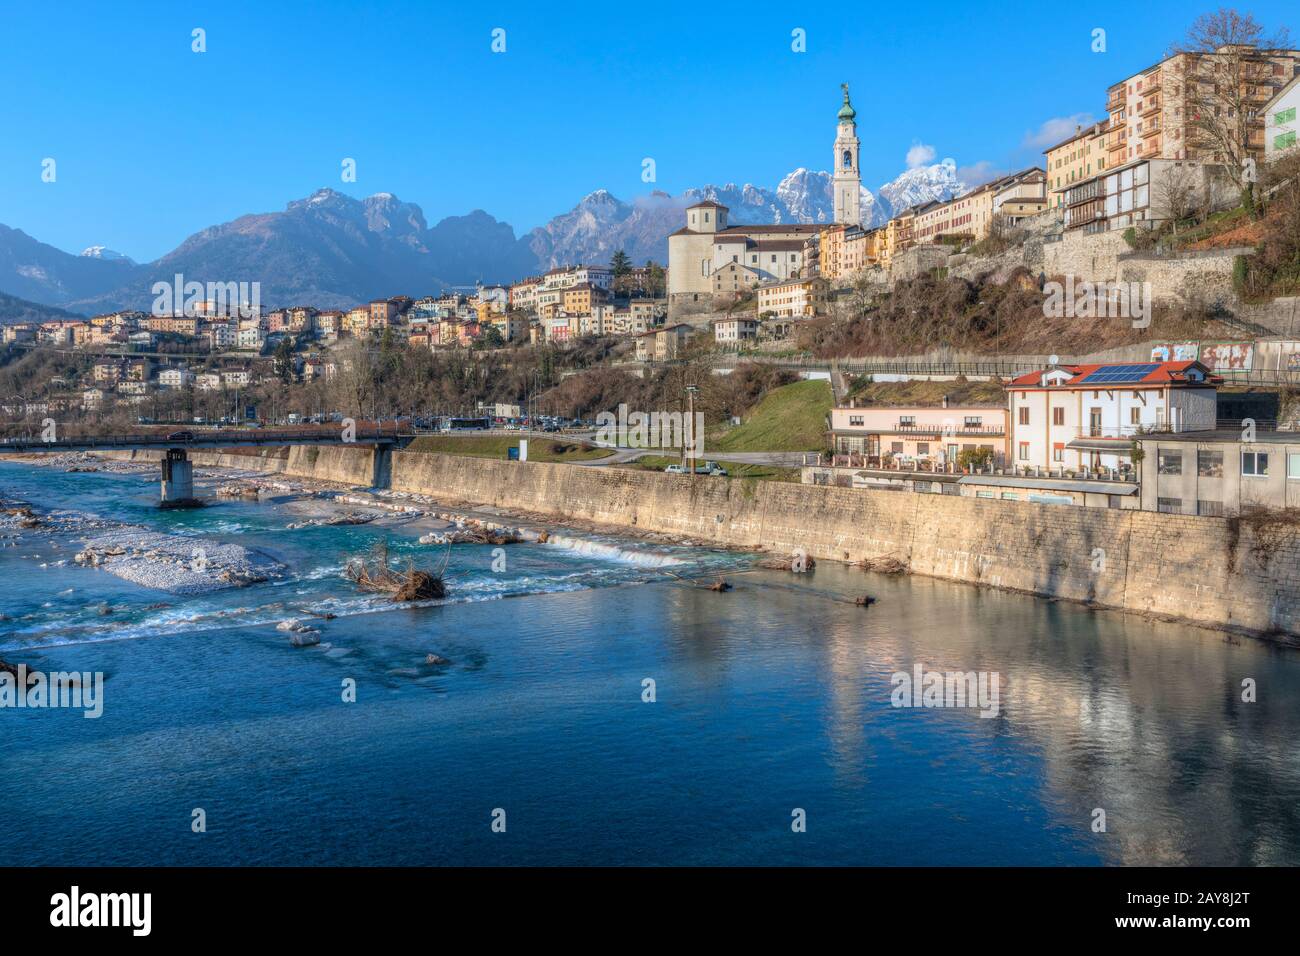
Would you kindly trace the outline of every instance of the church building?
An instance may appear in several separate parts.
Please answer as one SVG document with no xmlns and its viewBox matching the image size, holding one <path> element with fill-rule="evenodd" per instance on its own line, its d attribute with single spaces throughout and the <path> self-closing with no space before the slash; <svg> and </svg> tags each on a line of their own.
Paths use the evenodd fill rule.
<svg viewBox="0 0 1300 956">
<path fill-rule="evenodd" d="M 714 274 L 731 265 L 742 267 L 761 284 L 805 277 L 807 243 L 824 228 L 824 224 L 729 225 L 729 208 L 708 198 L 687 207 L 685 226 L 669 236 L 668 300 L 671 317 L 712 310 L 715 290 Z M 854 111 L 845 83 L 843 104 L 837 115 L 837 133 L 834 144 L 833 205 L 835 222 L 856 225 L 861 219 L 859 149 Z"/>
</svg>

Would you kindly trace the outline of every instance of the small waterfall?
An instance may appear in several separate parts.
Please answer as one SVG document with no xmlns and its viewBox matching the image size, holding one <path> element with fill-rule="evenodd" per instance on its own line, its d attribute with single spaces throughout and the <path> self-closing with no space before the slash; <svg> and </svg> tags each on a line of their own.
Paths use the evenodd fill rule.
<svg viewBox="0 0 1300 956">
<path fill-rule="evenodd" d="M 648 568 L 656 568 L 679 565 L 685 563 L 680 559 L 667 554 L 637 550 L 616 544 L 552 534 L 548 539 L 546 545 L 560 548 L 595 558 Z"/>
</svg>

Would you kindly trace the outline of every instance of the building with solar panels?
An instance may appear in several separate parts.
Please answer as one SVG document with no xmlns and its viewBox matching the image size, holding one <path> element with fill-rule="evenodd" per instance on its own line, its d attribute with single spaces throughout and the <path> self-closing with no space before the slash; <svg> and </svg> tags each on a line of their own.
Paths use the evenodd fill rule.
<svg viewBox="0 0 1300 956">
<path fill-rule="evenodd" d="M 1131 454 L 1135 440 L 1143 435 L 1211 430 L 1216 427 L 1218 377 L 1198 361 L 1100 365 L 1058 365 L 1017 377 L 1007 384 L 1011 426 L 1011 454 L 1016 470 L 1067 476 L 1101 471 L 1132 472 Z"/>
</svg>

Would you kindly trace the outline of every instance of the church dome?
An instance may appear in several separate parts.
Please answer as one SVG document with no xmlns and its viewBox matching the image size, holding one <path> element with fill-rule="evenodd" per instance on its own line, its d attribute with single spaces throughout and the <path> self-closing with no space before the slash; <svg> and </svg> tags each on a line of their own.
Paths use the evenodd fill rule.
<svg viewBox="0 0 1300 956">
<path fill-rule="evenodd" d="M 839 120 L 844 121 L 851 121 L 855 119 L 856 113 L 850 102 L 847 84 L 843 84 L 844 96 L 844 102 L 837 115 Z"/>
</svg>

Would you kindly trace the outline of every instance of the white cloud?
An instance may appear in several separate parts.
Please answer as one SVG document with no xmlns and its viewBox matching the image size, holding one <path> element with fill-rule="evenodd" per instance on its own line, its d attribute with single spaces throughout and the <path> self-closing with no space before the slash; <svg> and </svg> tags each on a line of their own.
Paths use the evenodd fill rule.
<svg viewBox="0 0 1300 956">
<path fill-rule="evenodd" d="M 914 143 L 907 152 L 906 163 L 909 169 L 931 164 L 937 156 L 937 152 L 933 146 L 919 143 Z"/>
<path fill-rule="evenodd" d="M 1055 117 L 1044 122 L 1037 131 L 1026 133 L 1021 146 L 1028 148 L 1033 148 L 1041 151 L 1064 140 L 1073 134 L 1077 127 L 1085 127 L 1097 121 L 1091 113 L 1079 113 L 1066 117 Z"/>
<path fill-rule="evenodd" d="M 956 172 L 957 178 L 964 184 L 970 187 L 978 186 L 1007 174 L 1006 171 L 990 161 L 982 160 L 973 164 L 959 167 Z"/>
</svg>

